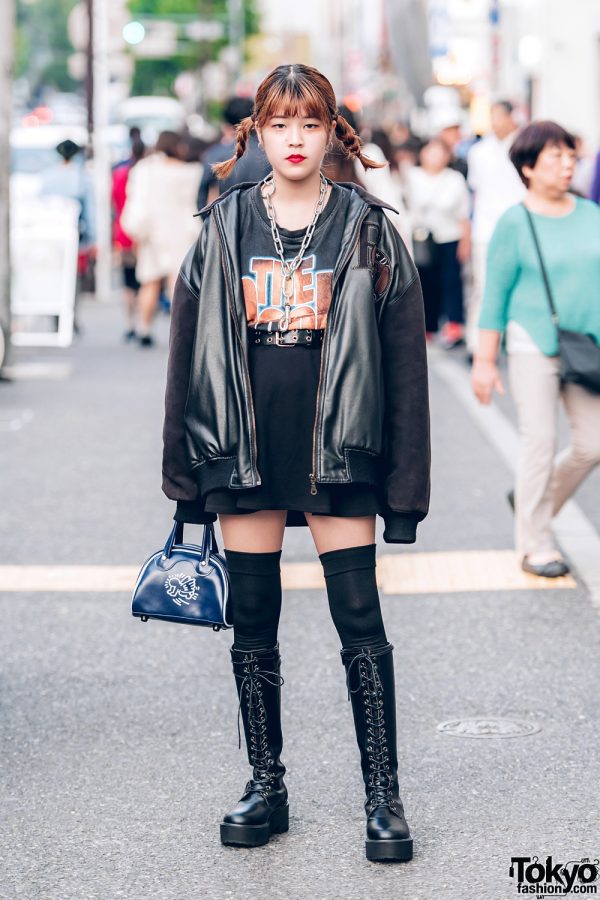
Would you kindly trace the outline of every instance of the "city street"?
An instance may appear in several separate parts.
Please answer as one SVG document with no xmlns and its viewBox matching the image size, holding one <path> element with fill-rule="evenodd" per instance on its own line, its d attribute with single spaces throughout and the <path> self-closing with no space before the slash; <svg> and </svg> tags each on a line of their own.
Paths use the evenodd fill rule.
<svg viewBox="0 0 600 900">
<path fill-rule="evenodd" d="M 510 900 L 519 896 L 517 879 L 509 876 L 512 857 L 552 857 L 553 864 L 600 856 L 600 691 L 600 470 L 592 475 L 557 523 L 559 539 L 575 573 L 554 583 L 522 575 L 512 550 L 512 515 L 506 500 L 516 462 L 513 411 L 509 398 L 484 411 L 471 400 L 464 351 L 431 350 L 433 489 L 431 510 L 414 546 L 385 545 L 378 525 L 379 571 L 387 635 L 395 647 L 401 791 L 414 838 L 415 860 L 405 865 L 374 864 L 364 858 L 363 788 L 339 648 L 308 529 L 288 529 L 283 549 L 284 601 L 281 630 L 284 754 L 290 794 L 290 831 L 255 850 L 224 848 L 219 841 L 220 818 L 237 800 L 250 774 L 244 750 L 238 750 L 237 702 L 229 657 L 231 634 L 133 619 L 130 614 L 131 587 L 144 558 L 164 544 L 174 507 L 160 492 L 161 433 L 168 319 L 161 315 L 156 349 L 122 344 L 123 316 L 115 298 L 109 305 L 83 301 L 81 334 L 69 350 L 14 350 L 13 382 L 0 383 L 1 560 L 0 571 L 0 887 L 1 900 L 186 900 L 240 897 L 293 900 L 405 898 L 409 900 Z"/>
</svg>

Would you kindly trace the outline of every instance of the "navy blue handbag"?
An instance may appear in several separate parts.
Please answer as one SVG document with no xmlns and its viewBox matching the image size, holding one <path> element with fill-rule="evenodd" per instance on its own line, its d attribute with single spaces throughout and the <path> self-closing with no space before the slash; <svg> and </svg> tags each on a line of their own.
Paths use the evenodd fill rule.
<svg viewBox="0 0 600 900">
<path fill-rule="evenodd" d="M 163 549 L 153 554 L 144 564 L 139 574 L 132 596 L 132 615 L 140 618 L 144 622 L 151 618 L 211 627 L 216 631 L 233 627 L 229 594 L 229 578 L 224 558 L 219 555 L 213 525 L 205 524 L 202 546 L 183 543 L 183 523 L 176 521 Z"/>
</svg>

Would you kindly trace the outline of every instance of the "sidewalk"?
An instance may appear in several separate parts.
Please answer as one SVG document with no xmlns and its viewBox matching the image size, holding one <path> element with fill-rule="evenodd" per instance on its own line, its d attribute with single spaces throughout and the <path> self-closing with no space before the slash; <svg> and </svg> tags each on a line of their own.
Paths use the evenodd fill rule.
<svg viewBox="0 0 600 900">
<path fill-rule="evenodd" d="M 284 761 L 289 770 L 290 832 L 253 851 L 220 846 L 219 819 L 241 792 L 250 771 L 237 744 L 237 705 L 229 661 L 230 635 L 131 619 L 126 590 L 17 590 L 0 594 L 2 707 L 0 718 L 0 805 L 4 819 L 0 847 L 1 900 L 195 900 L 244 896 L 278 900 L 409 898 L 413 900 L 507 900 L 520 896 L 509 872 L 512 856 L 553 857 L 555 863 L 599 855 L 598 790 L 600 779 L 600 618 L 583 583 L 547 590 L 513 589 L 440 591 L 431 578 L 420 593 L 382 594 L 386 629 L 395 649 L 402 793 L 415 841 L 415 859 L 408 865 L 379 865 L 366 862 L 360 774 L 338 645 L 323 589 L 305 585 L 286 590 L 280 636 L 283 661 Z M 119 344 L 119 309 L 89 305 L 81 311 L 85 333 L 70 351 L 42 355 L 63 374 L 0 385 L 0 422 L 18 422 L 0 435 L 0 467 L 3 474 L 3 565 L 136 566 L 164 540 L 173 506 L 160 494 L 160 436 L 168 322 L 160 320 L 160 346 L 151 352 Z M 414 549 L 379 544 L 383 571 L 420 553 L 483 553 L 512 550 L 512 520 L 504 498 L 512 472 L 433 366 L 431 379 L 434 450 L 433 503 Z M 497 731 L 496 716 L 538 729 L 524 736 L 462 737 L 438 727 L 453 720 L 480 719 L 479 732 Z M 292 566 L 316 562 L 307 529 L 288 529 L 282 560 Z M 35 361 L 20 350 L 18 363 Z M 393 578 L 409 577 L 401 566 Z"/>
</svg>

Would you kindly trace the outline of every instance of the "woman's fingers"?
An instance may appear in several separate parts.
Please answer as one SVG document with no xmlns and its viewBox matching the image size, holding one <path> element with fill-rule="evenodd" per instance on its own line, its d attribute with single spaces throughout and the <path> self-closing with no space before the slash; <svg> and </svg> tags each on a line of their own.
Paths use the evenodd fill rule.
<svg viewBox="0 0 600 900">
<path fill-rule="evenodd" d="M 476 397 L 481 404 L 488 405 L 491 401 L 492 393 L 495 388 L 501 395 L 505 393 L 503 385 L 497 368 L 495 364 L 479 361 L 473 365 L 471 381 L 473 390 Z"/>
</svg>

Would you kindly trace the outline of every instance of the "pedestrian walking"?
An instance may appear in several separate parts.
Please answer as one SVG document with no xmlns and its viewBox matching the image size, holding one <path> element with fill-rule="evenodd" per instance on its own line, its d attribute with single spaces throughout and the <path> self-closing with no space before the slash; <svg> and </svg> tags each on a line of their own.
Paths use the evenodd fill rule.
<svg viewBox="0 0 600 900">
<path fill-rule="evenodd" d="M 95 285 L 94 268 L 96 252 L 95 199 L 92 179 L 86 169 L 83 147 L 70 139 L 59 142 L 55 149 L 61 160 L 46 170 L 42 176 L 40 195 L 59 197 L 75 201 L 79 208 L 78 230 L 79 236 L 73 330 L 77 334 L 82 333 L 79 318 L 79 303 L 81 293 L 86 290 L 93 291 Z"/>
<path fill-rule="evenodd" d="M 600 396 L 575 383 L 561 384 L 557 334 L 536 243 L 537 238 L 561 328 L 590 335 L 600 342 L 600 211 L 594 203 L 568 193 L 576 162 L 575 139 L 556 123 L 541 120 L 526 127 L 514 141 L 509 155 L 527 190 L 524 202 L 511 207 L 498 221 L 490 243 L 478 346 L 472 372 L 473 389 L 480 402 L 489 404 L 493 390 L 504 392 L 496 360 L 503 333 L 506 337 L 510 385 L 518 415 L 521 457 L 515 492 L 516 546 L 525 571 L 545 577 L 557 577 L 570 571 L 554 542 L 550 521 L 600 460 Z M 570 425 L 570 445 L 556 457 L 559 397 L 563 403 Z"/>
<path fill-rule="evenodd" d="M 395 179 L 392 174 L 391 167 L 397 168 L 391 145 L 384 131 L 374 132 L 379 139 L 378 144 L 369 129 L 369 140 L 363 142 L 363 154 L 380 165 L 365 171 L 358 159 L 349 158 L 345 152 L 345 148 L 336 141 L 331 149 L 326 155 L 322 168 L 324 175 L 335 182 L 353 183 L 365 188 L 371 193 L 390 204 L 394 211 L 387 209 L 385 213 L 397 229 L 410 252 L 412 252 L 412 232 L 409 215 L 405 203 L 399 178 Z M 337 108 L 356 133 L 360 134 L 359 120 L 353 111 L 342 104 Z"/>
<path fill-rule="evenodd" d="M 364 188 L 365 169 L 360 165 L 356 165 L 356 159 L 348 155 L 345 146 L 334 138 L 327 150 L 321 169 L 326 178 L 337 183 L 352 183 Z M 359 135 L 360 127 L 356 113 L 344 104 L 338 104 L 338 115 L 341 115 L 352 129 Z"/>
<path fill-rule="evenodd" d="M 464 176 L 449 167 L 450 155 L 446 145 L 438 138 L 433 138 L 423 147 L 419 155 L 420 164 L 407 172 L 409 209 L 413 224 L 413 249 L 423 288 L 427 336 L 431 338 L 438 332 L 439 322 L 443 318 L 442 340 L 447 349 L 454 346 L 463 339 L 463 287 L 461 266 L 470 256 L 469 196 Z"/>
<path fill-rule="evenodd" d="M 180 136 L 174 132 L 163 131 L 158 138 L 154 152 L 139 162 L 130 173 L 127 186 L 127 197 L 121 217 L 122 228 L 134 240 L 136 249 L 136 264 L 135 275 L 141 286 L 138 295 L 139 325 L 137 330 L 141 347 L 151 347 L 154 342 L 150 332 L 158 304 L 162 285 L 166 282 L 167 295 L 171 297 L 181 260 L 190 244 L 197 238 L 199 227 L 195 218 L 195 200 L 202 171 L 201 163 L 187 163 L 182 160 L 184 150 Z"/>
<path fill-rule="evenodd" d="M 522 200 L 525 194 L 525 188 L 509 158 L 509 153 L 518 131 L 512 104 L 507 100 L 501 100 L 492 105 L 490 113 L 491 134 L 474 144 L 468 154 L 468 183 L 473 195 L 471 279 L 470 289 L 466 293 L 466 340 L 468 352 L 472 356 L 477 348 L 478 323 L 484 289 L 487 252 L 492 233 L 500 217 L 508 208 Z"/>
<path fill-rule="evenodd" d="M 373 129 L 363 145 L 364 152 L 369 158 L 381 163 L 386 164 L 382 168 L 372 169 L 364 175 L 364 184 L 368 191 L 385 200 L 395 209 L 395 213 L 386 213 L 397 229 L 408 249 L 412 254 L 412 221 L 404 197 L 397 164 L 393 147 L 386 132 L 382 129 Z M 360 163 L 357 159 L 354 164 L 358 167 Z"/>
<path fill-rule="evenodd" d="M 443 143 L 447 149 L 449 156 L 448 167 L 458 172 L 466 179 L 468 174 L 468 163 L 461 151 L 463 143 L 463 130 L 464 113 L 460 107 L 453 105 L 438 108 L 432 111 L 431 120 L 431 134 Z"/>
<path fill-rule="evenodd" d="M 218 180 L 212 166 L 228 159 L 235 153 L 236 139 L 235 129 L 241 120 L 251 115 L 253 102 L 250 98 L 234 96 L 226 103 L 223 113 L 223 133 L 220 141 L 207 149 L 203 157 L 204 168 L 198 192 L 197 203 L 199 211 L 208 203 L 237 183 L 260 181 L 270 172 L 270 165 L 260 147 L 255 134 L 250 134 L 246 151 L 240 163 L 227 179 Z"/>
<path fill-rule="evenodd" d="M 112 175 L 113 237 L 113 246 L 119 254 L 123 283 L 127 329 L 124 335 L 125 341 L 132 341 L 137 337 L 136 330 L 137 298 L 140 286 L 135 274 L 136 260 L 134 242 L 124 230 L 121 223 L 121 217 L 126 201 L 128 180 L 132 169 L 145 155 L 145 146 L 141 138 L 136 136 L 135 129 L 131 142 L 131 153 L 130 157 L 114 168 Z"/>
<path fill-rule="evenodd" d="M 332 86 L 319 71 L 304 65 L 284 65 L 273 70 L 258 87 L 253 113 L 239 124 L 234 156 L 216 167 L 218 177 L 227 177 L 244 154 L 251 131 L 256 132 L 274 172 L 259 184 L 235 186 L 203 212 L 201 236 L 183 263 L 174 298 L 164 426 L 163 491 L 177 503 L 176 520 L 190 522 L 220 521 L 231 585 L 234 633 L 231 656 L 252 775 L 238 804 L 222 819 L 221 841 L 246 847 L 266 843 L 271 833 L 288 830 L 288 798 L 282 761 L 281 684 L 278 627 L 282 598 L 279 564 L 285 525 L 309 526 L 324 571 L 331 614 L 340 638 L 366 793 L 367 857 L 403 861 L 412 857 L 412 841 L 399 795 L 393 650 L 384 629 L 375 576 L 375 516 L 385 519 L 384 539 L 390 543 L 414 543 L 417 524 L 427 513 L 429 489 L 429 417 L 422 298 L 417 273 L 397 231 L 382 213 L 386 205 L 355 185 L 336 185 L 322 176 L 321 163 L 334 136 L 367 169 L 376 164 L 363 155 L 358 136 L 338 112 Z"/>
</svg>

